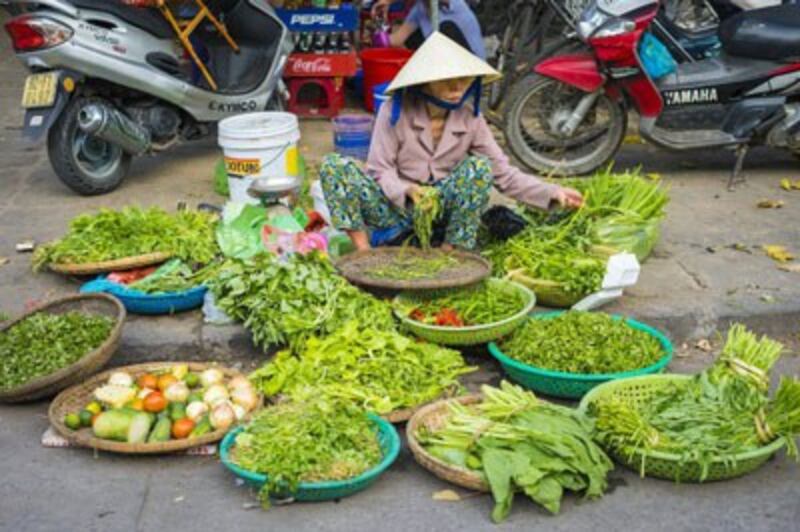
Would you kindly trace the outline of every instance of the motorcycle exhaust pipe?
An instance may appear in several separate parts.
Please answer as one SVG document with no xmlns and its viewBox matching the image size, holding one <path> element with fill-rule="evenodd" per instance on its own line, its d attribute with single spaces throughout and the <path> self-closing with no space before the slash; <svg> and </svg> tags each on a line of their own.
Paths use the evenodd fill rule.
<svg viewBox="0 0 800 532">
<path fill-rule="evenodd" d="M 85 106 L 80 110 L 78 118 L 78 125 L 80 129 L 88 134 L 98 137 L 110 143 L 118 146 L 125 152 L 131 155 L 140 155 L 149 149 L 151 142 L 149 131 L 109 105 L 101 103 L 92 103 Z"/>
</svg>

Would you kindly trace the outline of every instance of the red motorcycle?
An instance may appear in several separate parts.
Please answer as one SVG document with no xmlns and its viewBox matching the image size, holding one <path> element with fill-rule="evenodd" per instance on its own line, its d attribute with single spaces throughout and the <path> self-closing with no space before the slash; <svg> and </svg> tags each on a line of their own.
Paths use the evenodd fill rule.
<svg viewBox="0 0 800 532">
<path fill-rule="evenodd" d="M 674 71 L 654 81 L 644 68 L 638 45 L 658 12 L 658 0 L 593 0 L 581 14 L 577 27 L 578 38 L 591 50 L 580 50 L 544 60 L 517 87 L 506 113 L 506 137 L 514 154 L 532 168 L 544 174 L 567 175 L 586 174 L 606 164 L 616 153 L 626 133 L 628 105 L 640 113 L 639 135 L 660 147 L 674 150 L 729 148 L 738 152 L 732 179 L 739 173 L 748 147 L 758 145 L 781 147 L 800 155 L 800 6 L 785 5 L 740 13 L 722 22 L 718 31 L 723 50 L 717 57 L 679 64 Z"/>
</svg>

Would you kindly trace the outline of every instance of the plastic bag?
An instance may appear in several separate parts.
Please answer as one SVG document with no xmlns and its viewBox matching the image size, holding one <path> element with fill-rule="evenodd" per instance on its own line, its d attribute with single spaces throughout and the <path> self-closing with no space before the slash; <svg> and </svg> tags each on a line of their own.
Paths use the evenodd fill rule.
<svg viewBox="0 0 800 532">
<path fill-rule="evenodd" d="M 640 42 L 638 50 L 642 65 L 647 74 L 654 80 L 661 78 L 675 71 L 677 67 L 677 63 L 663 43 L 650 33 L 644 33 Z"/>
<path fill-rule="evenodd" d="M 222 252 L 225 256 L 242 259 L 247 259 L 263 251 L 264 247 L 261 238 L 262 230 L 267 222 L 266 208 L 254 205 L 245 205 L 237 216 L 229 222 L 220 223 L 216 231 L 216 238 Z"/>
<path fill-rule="evenodd" d="M 623 251 L 633 253 L 641 263 L 651 254 L 660 236 L 660 219 L 646 221 L 634 219 L 628 216 L 612 216 L 597 221 L 594 226 L 593 243 L 611 248 L 618 252 Z"/>
</svg>

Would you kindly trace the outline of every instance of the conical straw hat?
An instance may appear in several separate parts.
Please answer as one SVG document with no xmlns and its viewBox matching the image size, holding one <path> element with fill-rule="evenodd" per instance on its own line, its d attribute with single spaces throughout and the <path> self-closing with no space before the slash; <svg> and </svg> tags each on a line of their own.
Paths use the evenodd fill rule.
<svg viewBox="0 0 800 532">
<path fill-rule="evenodd" d="M 457 43 L 440 32 L 435 32 L 429 36 L 422 46 L 417 50 L 396 76 L 385 93 L 390 94 L 400 89 L 432 82 L 465 77 L 484 77 L 484 83 L 495 81 L 500 78 L 501 74 L 488 64 Z"/>
</svg>

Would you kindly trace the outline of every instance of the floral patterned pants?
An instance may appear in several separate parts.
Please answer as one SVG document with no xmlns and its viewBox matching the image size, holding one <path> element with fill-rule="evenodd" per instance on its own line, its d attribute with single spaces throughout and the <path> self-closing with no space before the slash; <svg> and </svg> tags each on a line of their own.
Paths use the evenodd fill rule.
<svg viewBox="0 0 800 532">
<path fill-rule="evenodd" d="M 375 179 L 365 174 L 356 163 L 337 154 L 329 154 L 323 161 L 320 170 L 321 183 L 334 226 L 341 230 L 366 231 L 370 228 L 412 227 L 412 208 L 401 209 L 390 202 Z M 474 249 L 481 217 L 487 206 L 493 182 L 492 166 L 486 158 L 469 156 L 449 176 L 432 184 L 439 191 L 443 209 L 443 219 L 446 224 L 445 242 L 464 249 Z"/>
</svg>

